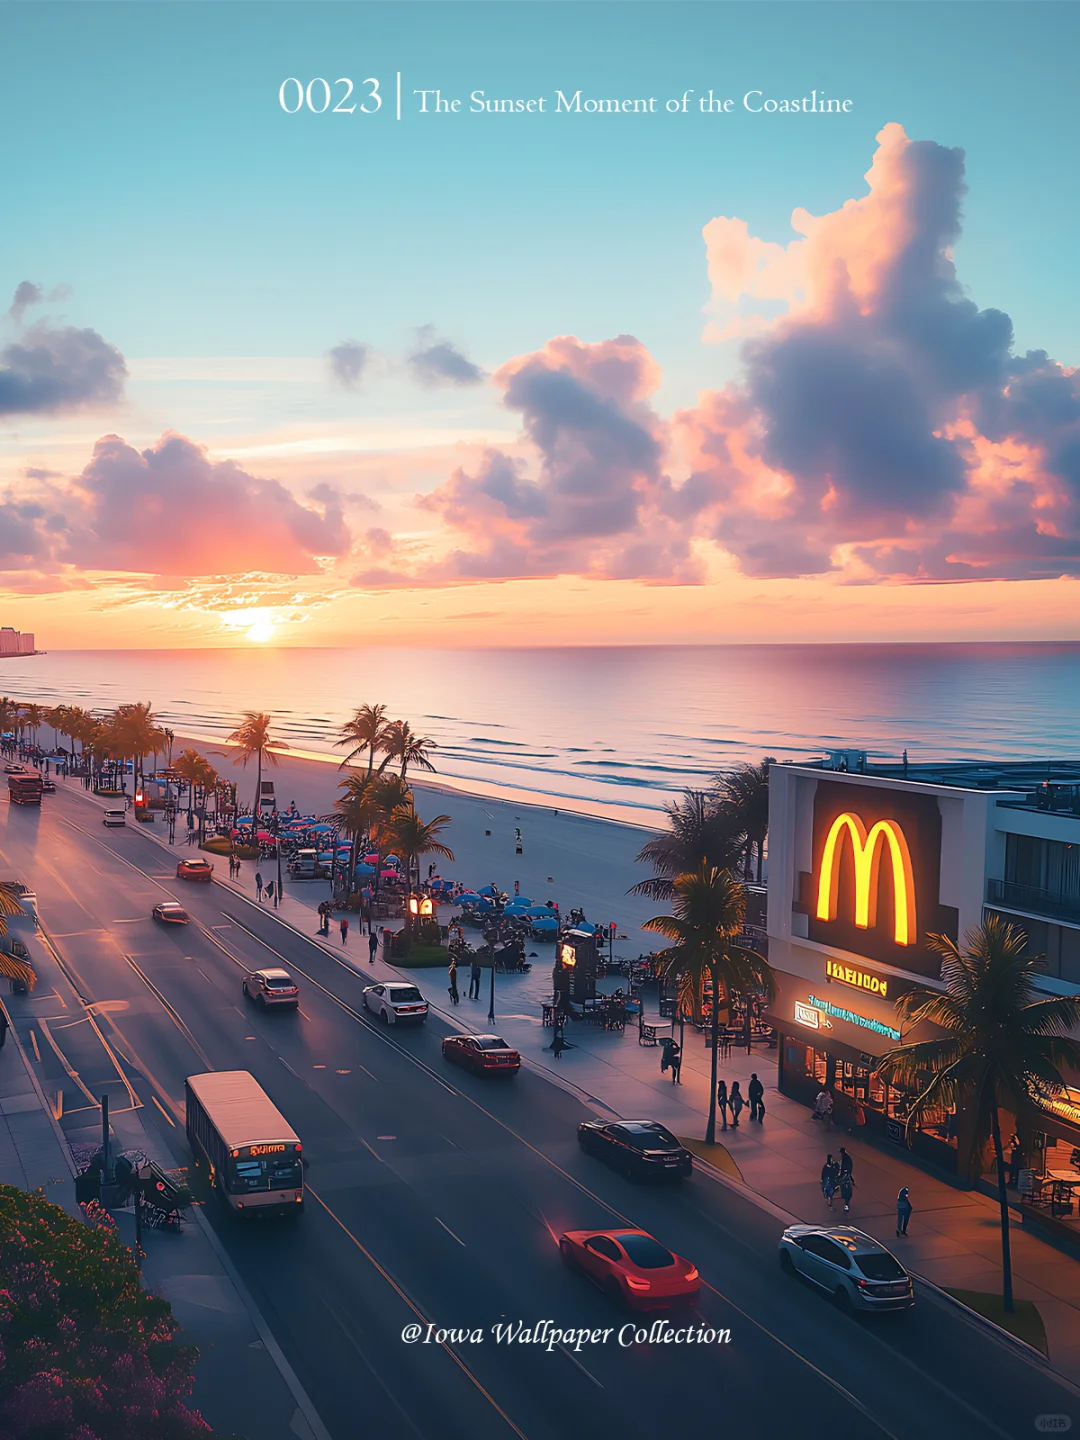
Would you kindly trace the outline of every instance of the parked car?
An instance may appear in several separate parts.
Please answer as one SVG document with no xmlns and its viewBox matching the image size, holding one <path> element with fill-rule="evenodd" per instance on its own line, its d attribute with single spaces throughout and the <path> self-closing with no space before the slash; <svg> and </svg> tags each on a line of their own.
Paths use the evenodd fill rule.
<svg viewBox="0 0 1080 1440">
<path fill-rule="evenodd" d="M 428 1004 L 417 987 L 410 983 L 390 982 L 367 987 L 363 992 L 364 1006 L 386 1024 L 416 1024 L 425 1022 L 428 1014 Z"/>
<path fill-rule="evenodd" d="M 42 786 L 43 793 L 55 793 L 57 787 L 54 781 L 47 779 L 43 779 Z"/>
<path fill-rule="evenodd" d="M 582 1122 L 578 1128 L 578 1140 L 582 1150 L 603 1160 L 628 1178 L 664 1178 L 680 1179 L 691 1175 L 693 1168 L 693 1155 L 667 1128 L 657 1122 L 645 1120 L 625 1120 L 613 1123 L 596 1120 Z"/>
<path fill-rule="evenodd" d="M 189 924 L 189 917 L 186 911 L 175 901 L 167 901 L 160 903 L 153 908 L 152 917 L 155 921 L 167 924 Z"/>
<path fill-rule="evenodd" d="M 567 1265 L 582 1272 L 613 1300 L 637 1309 L 693 1303 L 699 1297 L 701 1281 L 698 1269 L 685 1259 L 673 1253 L 642 1230 L 576 1230 L 565 1232 L 559 1239 L 560 1255 Z"/>
<path fill-rule="evenodd" d="M 442 1043 L 442 1051 L 444 1058 L 474 1073 L 481 1074 L 499 1073 L 506 1074 L 516 1074 L 521 1065 L 519 1052 L 511 1047 L 500 1037 L 493 1035 L 470 1035 L 462 1034 L 445 1037 Z"/>
<path fill-rule="evenodd" d="M 801 1275 L 832 1296 L 839 1304 L 866 1311 L 908 1309 L 914 1304 L 912 1280 L 900 1262 L 874 1238 L 852 1227 L 828 1227 L 800 1224 L 785 1228 L 779 1244 L 779 1262 L 786 1273 Z"/>
<path fill-rule="evenodd" d="M 4 773 L 9 775 L 14 774 L 20 774 L 25 772 L 25 767 L 18 763 L 10 763 L 4 766 Z"/>
<path fill-rule="evenodd" d="M 213 865 L 205 859 L 199 859 L 182 860 L 178 863 L 176 873 L 177 878 L 193 882 L 210 882 L 213 874 Z"/>
<path fill-rule="evenodd" d="M 299 1000 L 298 987 L 288 972 L 280 968 L 268 968 L 249 973 L 243 981 L 242 990 L 245 998 L 254 1001 L 263 1009 L 273 1006 L 280 1007 L 298 1008 Z"/>
</svg>

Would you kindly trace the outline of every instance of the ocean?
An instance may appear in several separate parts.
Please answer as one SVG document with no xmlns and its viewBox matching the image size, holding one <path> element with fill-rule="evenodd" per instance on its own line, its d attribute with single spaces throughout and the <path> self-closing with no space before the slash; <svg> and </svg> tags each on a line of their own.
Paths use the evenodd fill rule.
<svg viewBox="0 0 1080 1440">
<path fill-rule="evenodd" d="M 150 701 L 162 724 L 187 737 L 221 742 L 246 708 L 271 712 L 277 734 L 300 756 L 341 757 L 334 744 L 339 725 L 362 703 L 380 703 L 437 742 L 438 783 L 523 804 L 561 801 L 566 807 L 634 824 L 654 825 L 664 804 L 685 788 L 703 788 L 715 772 L 747 759 L 805 760 L 833 749 L 864 749 L 872 758 L 969 759 L 1077 758 L 1080 739 L 1080 642 L 962 644 L 748 645 L 481 650 L 240 648 L 189 650 L 60 651 L 0 661 L 0 690 L 16 700 L 107 709 L 124 702 Z"/>
</svg>

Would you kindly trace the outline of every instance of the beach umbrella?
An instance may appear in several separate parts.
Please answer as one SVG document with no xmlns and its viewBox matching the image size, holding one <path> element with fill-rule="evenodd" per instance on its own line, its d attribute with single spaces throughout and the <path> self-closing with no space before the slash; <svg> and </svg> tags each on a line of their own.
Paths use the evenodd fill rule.
<svg viewBox="0 0 1080 1440">
<path fill-rule="evenodd" d="M 458 903 L 467 904 L 478 903 L 481 897 L 477 892 L 467 891 L 462 893 L 457 897 Z"/>
<path fill-rule="evenodd" d="M 554 917 L 548 918 L 538 918 L 532 921 L 531 928 L 532 932 L 537 935 L 556 935 L 559 928 L 558 922 Z"/>
<path fill-rule="evenodd" d="M 362 861 L 357 863 L 355 870 L 356 875 L 369 875 L 374 874 L 375 870 L 374 866 Z"/>
<path fill-rule="evenodd" d="M 380 873 L 382 879 L 396 879 L 400 878 L 395 870 L 384 869 Z"/>
<path fill-rule="evenodd" d="M 384 857 L 382 862 L 388 866 L 395 867 L 400 863 L 398 856 L 393 855 L 389 855 Z"/>
<path fill-rule="evenodd" d="M 496 889 L 493 885 L 489 884 L 480 888 L 478 893 L 482 896 L 493 896 L 497 893 Z"/>
<path fill-rule="evenodd" d="M 332 832 L 334 828 L 332 825 L 325 823 L 317 823 L 310 826 L 313 832 L 323 834 Z"/>
<path fill-rule="evenodd" d="M 506 915 L 525 913 L 531 905 L 528 901 L 515 900 L 508 903 L 503 910 Z"/>
<path fill-rule="evenodd" d="M 378 862 L 379 857 L 377 853 L 370 853 L 363 857 L 364 862 L 374 865 Z"/>
<path fill-rule="evenodd" d="M 266 844 L 271 843 L 274 837 L 268 832 L 261 830 L 257 834 L 258 843 Z"/>
<path fill-rule="evenodd" d="M 544 905 L 534 904 L 529 906 L 528 911 L 529 918 L 548 918 L 557 919 L 551 907 Z"/>
</svg>

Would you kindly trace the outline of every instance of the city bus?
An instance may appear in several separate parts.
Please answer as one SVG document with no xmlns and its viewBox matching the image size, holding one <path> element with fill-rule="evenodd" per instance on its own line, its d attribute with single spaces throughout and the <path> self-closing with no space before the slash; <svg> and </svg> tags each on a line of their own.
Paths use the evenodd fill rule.
<svg viewBox="0 0 1080 1440">
<path fill-rule="evenodd" d="M 42 801 L 43 785 L 43 778 L 37 771 L 12 774 L 8 776 L 9 799 L 11 803 L 26 805 L 40 805 Z"/>
<path fill-rule="evenodd" d="M 242 1070 L 191 1075 L 185 1080 L 187 1136 L 196 1158 L 201 1151 L 210 1165 L 210 1178 L 231 1211 L 263 1215 L 302 1214 L 304 1199 L 301 1141 L 251 1074 Z"/>
</svg>

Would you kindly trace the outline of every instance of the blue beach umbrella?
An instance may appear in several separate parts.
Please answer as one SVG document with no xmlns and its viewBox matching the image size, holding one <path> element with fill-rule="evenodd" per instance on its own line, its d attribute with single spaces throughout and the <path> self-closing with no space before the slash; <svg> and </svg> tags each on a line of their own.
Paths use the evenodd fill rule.
<svg viewBox="0 0 1080 1440">
<path fill-rule="evenodd" d="M 459 895 L 457 898 L 458 903 L 465 904 L 475 904 L 479 902 L 481 897 L 477 892 L 467 891 Z"/>
<path fill-rule="evenodd" d="M 375 867 L 362 861 L 358 861 L 355 867 L 355 873 L 358 875 L 371 875 L 375 873 Z"/>
<path fill-rule="evenodd" d="M 538 917 L 532 921 L 531 928 L 534 934 L 541 935 L 549 935 L 553 936 L 558 933 L 559 925 L 558 921 L 554 917 L 540 918 Z"/>
<path fill-rule="evenodd" d="M 553 909 L 547 905 L 531 904 L 528 909 L 527 913 L 530 918 L 551 918 L 557 922 L 558 917 L 554 913 Z"/>
<path fill-rule="evenodd" d="M 478 893 L 482 896 L 490 897 L 495 895 L 497 893 L 496 889 L 493 885 L 489 884 L 480 888 Z"/>
</svg>

